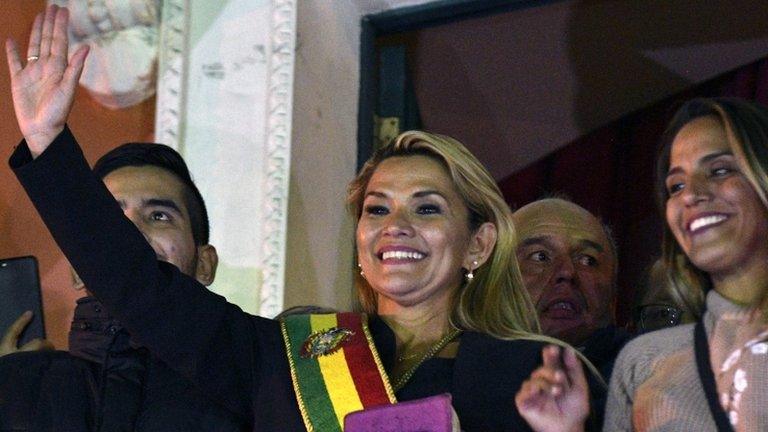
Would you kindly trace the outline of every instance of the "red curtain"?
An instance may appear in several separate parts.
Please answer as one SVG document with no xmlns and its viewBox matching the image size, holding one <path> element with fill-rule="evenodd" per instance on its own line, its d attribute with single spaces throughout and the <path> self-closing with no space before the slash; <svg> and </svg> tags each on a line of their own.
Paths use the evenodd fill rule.
<svg viewBox="0 0 768 432">
<path fill-rule="evenodd" d="M 563 194 L 600 217 L 610 226 L 617 241 L 619 254 L 619 269 L 617 315 L 619 324 L 625 324 L 631 317 L 631 311 L 638 289 L 643 286 L 647 269 L 659 254 L 662 220 L 654 199 L 653 186 L 654 167 L 659 137 L 678 106 L 692 97 L 735 96 L 768 104 L 768 57 L 738 69 L 629 115 L 590 133 L 539 161 L 498 182 L 506 199 L 513 209 L 550 194 Z"/>
</svg>

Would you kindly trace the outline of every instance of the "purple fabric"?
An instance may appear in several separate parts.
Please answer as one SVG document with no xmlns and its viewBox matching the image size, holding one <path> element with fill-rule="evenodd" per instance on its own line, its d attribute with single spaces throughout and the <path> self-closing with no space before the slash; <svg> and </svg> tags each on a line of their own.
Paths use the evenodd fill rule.
<svg viewBox="0 0 768 432">
<path fill-rule="evenodd" d="M 448 393 L 435 396 L 389 405 L 379 406 L 348 414 L 345 418 L 345 432 L 452 432 L 452 416 L 451 397 Z"/>
</svg>

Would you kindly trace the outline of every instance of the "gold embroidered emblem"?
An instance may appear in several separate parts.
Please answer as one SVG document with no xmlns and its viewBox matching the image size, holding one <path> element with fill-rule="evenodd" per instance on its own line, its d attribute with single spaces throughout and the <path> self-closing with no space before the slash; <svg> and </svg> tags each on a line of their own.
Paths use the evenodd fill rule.
<svg viewBox="0 0 768 432">
<path fill-rule="evenodd" d="M 304 342 L 301 347 L 300 354 L 301 358 L 317 358 L 317 357 L 331 354 L 341 348 L 342 344 L 348 340 L 355 332 L 346 328 L 336 327 L 330 328 L 312 333 Z"/>
</svg>

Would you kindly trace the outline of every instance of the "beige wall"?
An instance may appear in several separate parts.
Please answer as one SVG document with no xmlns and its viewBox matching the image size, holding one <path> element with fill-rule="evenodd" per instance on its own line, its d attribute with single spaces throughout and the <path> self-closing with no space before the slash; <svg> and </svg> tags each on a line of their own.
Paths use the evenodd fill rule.
<svg viewBox="0 0 768 432">
<path fill-rule="evenodd" d="M 356 163 L 357 102 L 359 83 L 359 45 L 360 23 L 359 12 L 354 0 L 305 0 L 298 2 L 297 25 L 297 52 L 295 62 L 295 70 L 290 195 L 289 199 L 285 305 L 314 304 L 349 309 L 352 288 L 353 254 L 353 225 L 345 210 L 346 185 L 354 175 Z"/>
<path fill-rule="evenodd" d="M 5 162 L 1 162 L 0 167 L 0 257 L 34 255 L 39 259 L 47 334 L 57 348 L 67 348 L 67 335 L 75 301 L 82 293 L 73 290 L 67 262 L 53 241 L 50 235 Z M 78 95 L 68 123 L 78 137 L 88 159 L 92 163 L 101 155 L 118 144 L 129 141 L 145 141 L 151 139 L 154 120 L 154 98 L 139 105 L 126 110 L 112 111 L 100 106 L 81 90 Z M 27 38 L 35 14 L 44 8 L 45 0 L 3 0 L 0 27 L 3 39 L 12 36 L 21 46 L 22 53 L 26 53 Z M 3 142 L 0 146 L 0 159 L 7 160 L 21 136 L 15 121 L 11 102 L 9 76 L 3 59 L 0 74 L 0 132 Z"/>
</svg>

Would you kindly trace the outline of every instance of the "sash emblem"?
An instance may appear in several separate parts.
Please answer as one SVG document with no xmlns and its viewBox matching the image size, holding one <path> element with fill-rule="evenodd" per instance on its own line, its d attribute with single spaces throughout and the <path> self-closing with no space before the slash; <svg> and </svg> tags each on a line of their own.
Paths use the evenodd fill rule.
<svg viewBox="0 0 768 432">
<path fill-rule="evenodd" d="M 354 333 L 352 330 L 341 327 L 333 327 L 328 329 L 323 330 L 312 333 L 304 342 L 301 347 L 300 356 L 303 358 L 315 358 L 331 354 L 341 348 L 342 344 L 348 340 Z"/>
</svg>

